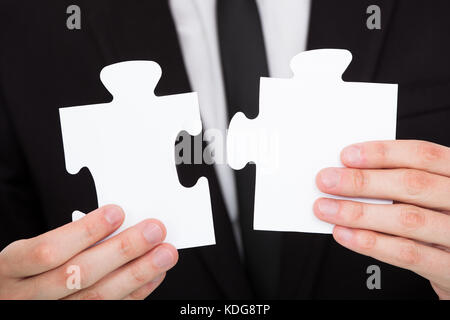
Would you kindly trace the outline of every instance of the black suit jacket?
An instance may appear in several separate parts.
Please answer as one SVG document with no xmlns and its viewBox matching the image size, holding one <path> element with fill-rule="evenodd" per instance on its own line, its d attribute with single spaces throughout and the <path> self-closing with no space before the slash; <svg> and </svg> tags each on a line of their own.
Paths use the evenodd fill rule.
<svg viewBox="0 0 450 320">
<path fill-rule="evenodd" d="M 96 195 L 92 177 L 86 168 L 74 177 L 66 173 L 58 111 L 58 107 L 108 102 L 112 98 L 99 80 L 99 72 L 104 66 L 120 61 L 140 59 L 157 61 L 163 68 L 163 76 L 156 90 L 158 96 L 191 91 L 167 0 L 138 1 L 77 0 L 82 12 L 82 30 L 66 29 L 66 9 L 74 1 L 62 0 L 20 1 L 2 0 L 0 8 L 0 248 L 19 238 L 31 237 L 70 222 L 72 210 L 77 209 L 88 212 L 97 207 Z M 399 83 L 398 138 L 427 140 L 450 146 L 450 62 L 449 21 L 450 3 L 446 0 L 341 0 L 312 0 L 308 48 L 347 48 L 354 54 L 353 62 L 344 75 L 344 80 Z M 436 298 L 428 281 L 412 273 L 352 252 L 337 245 L 329 235 L 293 233 L 283 233 L 279 293 L 278 298 Z M 179 166 L 180 181 L 187 186 L 193 184 L 202 174 L 209 178 L 217 245 L 180 251 L 179 264 L 170 272 L 162 285 L 150 298 L 156 299 L 167 298 L 253 298 L 254 294 L 240 262 L 227 213 L 213 169 L 205 165 Z M 382 9 L 382 30 L 366 29 L 366 7 L 377 3 Z M 368 290 L 366 286 L 366 267 L 374 263 L 381 267 L 382 290 Z"/>
</svg>

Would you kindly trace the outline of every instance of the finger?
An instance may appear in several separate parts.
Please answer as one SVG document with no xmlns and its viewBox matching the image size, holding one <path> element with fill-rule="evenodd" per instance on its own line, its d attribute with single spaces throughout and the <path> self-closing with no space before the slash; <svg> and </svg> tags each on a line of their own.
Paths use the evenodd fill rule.
<svg viewBox="0 0 450 320">
<path fill-rule="evenodd" d="M 39 274 L 57 267 L 63 264 L 75 255 L 104 238 L 113 232 L 122 224 L 124 217 L 124 213 L 121 208 L 113 205 L 109 205 L 100 208 L 88 214 L 81 219 L 33 238 L 16 241 L 4 249 L 0 254 L 0 274 L 10 277 L 25 277 Z"/>
<path fill-rule="evenodd" d="M 422 170 L 446 176 L 450 176 L 450 148 L 429 142 L 413 140 L 399 140 L 395 141 L 376 141 L 357 144 L 346 147 L 341 154 L 341 159 L 344 165 L 349 167 L 360 168 L 409 168 Z"/>
<path fill-rule="evenodd" d="M 320 171 L 316 180 L 317 185 L 322 192 L 341 196 L 388 199 L 440 210 L 446 210 L 450 209 L 450 178 L 412 169 L 393 169 L 389 170 L 385 169 L 376 170 L 374 169 L 366 170 L 346 168 L 328 168 Z"/>
<path fill-rule="evenodd" d="M 144 254 L 149 251 L 164 240 L 166 232 L 164 227 L 161 222 L 153 219 L 149 219 L 142 222 L 101 243 L 96 246 L 86 250 L 56 269 L 47 272 L 43 274 L 26 280 L 29 287 L 36 288 L 45 288 L 38 291 L 38 299 L 52 299 L 61 298 L 74 293 L 79 290 L 89 287 L 110 273 L 127 263 Z M 74 265 L 78 271 L 80 282 L 80 288 L 74 289 L 66 284 L 69 276 L 68 272 Z"/>
<path fill-rule="evenodd" d="M 449 272 L 450 268 L 450 254 L 444 251 L 435 248 L 420 244 L 415 241 L 397 237 L 382 234 L 376 232 L 335 226 L 333 236 L 338 243 L 347 248 L 358 253 L 369 256 L 389 264 L 402 268 L 410 270 L 426 278 L 431 281 L 450 284 Z"/>
<path fill-rule="evenodd" d="M 337 225 L 342 226 L 376 231 L 417 240 L 424 242 L 450 247 L 450 238 L 449 234 L 450 226 L 450 216 L 430 210 L 425 209 L 410 205 L 401 204 L 385 205 L 370 204 L 359 202 L 321 198 L 316 201 L 314 205 L 314 212 L 318 218 L 327 222 Z"/>
<path fill-rule="evenodd" d="M 123 299 L 124 300 L 143 300 L 147 297 L 161 284 L 165 277 L 165 274 L 162 274 L 159 278 L 152 281 L 140 288 L 130 294 Z"/>
<path fill-rule="evenodd" d="M 100 299 L 115 300 L 122 299 L 149 282 L 154 281 L 158 282 L 161 274 L 166 272 L 176 264 L 178 257 L 176 249 L 172 246 L 168 244 L 162 244 L 150 252 L 113 272 L 92 286 L 87 288 L 68 297 L 68 299 L 81 300 L 85 300 L 95 296 Z"/>
</svg>

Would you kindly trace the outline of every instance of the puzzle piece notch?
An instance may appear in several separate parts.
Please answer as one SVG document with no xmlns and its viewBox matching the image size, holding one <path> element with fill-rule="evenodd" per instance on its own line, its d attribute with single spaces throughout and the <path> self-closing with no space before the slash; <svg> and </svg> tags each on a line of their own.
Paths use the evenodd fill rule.
<svg viewBox="0 0 450 320">
<path fill-rule="evenodd" d="M 156 98 L 154 90 L 162 75 L 162 71 L 160 67 L 156 62 L 150 61 L 131 61 L 121 62 L 104 67 L 100 73 L 100 78 L 105 87 L 113 96 L 114 101 L 124 99 L 128 101 L 134 101 L 138 102 L 144 100 L 150 100 Z"/>
<path fill-rule="evenodd" d="M 174 148 L 176 138 L 181 131 L 186 131 L 193 136 L 199 134 L 202 129 L 197 94 L 189 93 L 158 97 L 154 96 L 154 89 L 161 76 L 161 69 L 157 63 L 149 61 L 130 61 L 107 66 L 101 71 L 101 78 L 106 88 L 113 94 L 113 100 L 109 103 L 61 108 L 60 113 L 66 168 L 69 173 L 76 174 L 82 167 L 87 167 L 92 174 L 97 192 L 99 206 L 112 203 L 120 205 L 126 213 L 125 221 L 115 234 L 147 218 L 155 218 L 161 220 L 168 230 L 167 241 L 180 248 L 210 245 L 215 243 L 208 183 L 207 178 L 201 177 L 193 187 L 187 188 L 180 184 L 175 165 Z M 73 220 L 83 217 L 82 212 L 74 211 Z"/>
<path fill-rule="evenodd" d="M 343 74 L 350 64 L 352 60 L 352 55 L 350 51 L 341 49 L 320 49 L 316 50 L 306 51 L 296 55 L 291 61 L 290 66 L 294 75 L 292 79 L 297 81 L 306 80 L 310 82 L 314 81 L 317 82 L 344 82 L 342 78 Z M 314 65 L 314 69 L 310 68 Z M 334 57 L 331 60 L 330 57 Z"/>
<path fill-rule="evenodd" d="M 176 99 L 181 96 L 190 97 L 193 101 L 184 105 L 175 106 L 176 110 L 166 109 L 167 113 L 171 114 L 176 113 L 181 115 L 178 117 L 184 120 L 181 124 L 182 128 L 192 136 L 200 134 L 202 130 L 202 125 L 199 111 L 197 93 L 192 93 L 176 94 L 169 96 L 164 96 L 160 97 L 155 95 L 155 89 L 162 76 L 162 71 L 160 65 L 153 61 L 140 60 L 120 62 L 104 67 L 100 73 L 100 78 L 105 87 L 113 96 L 111 107 L 116 106 L 122 106 L 125 104 L 127 108 L 134 107 L 144 109 L 149 107 L 140 103 L 142 100 L 157 104 L 160 102 L 152 100 L 164 101 L 170 99 Z M 164 125 L 171 125 L 169 123 Z"/>
</svg>

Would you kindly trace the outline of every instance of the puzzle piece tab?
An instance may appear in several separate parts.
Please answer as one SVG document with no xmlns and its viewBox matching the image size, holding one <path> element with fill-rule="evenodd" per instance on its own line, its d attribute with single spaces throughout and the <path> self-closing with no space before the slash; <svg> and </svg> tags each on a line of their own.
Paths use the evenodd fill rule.
<svg viewBox="0 0 450 320">
<path fill-rule="evenodd" d="M 126 215 L 124 223 L 115 234 L 147 218 L 155 218 L 161 220 L 167 228 L 167 241 L 178 248 L 194 247 L 215 244 L 215 240 L 208 182 L 203 176 L 193 188 L 185 188 L 179 182 L 175 165 L 175 157 L 174 146 L 177 135 L 184 130 L 193 135 L 200 134 L 202 127 L 196 93 L 180 94 L 160 97 L 154 96 L 154 89 L 161 76 L 161 69 L 157 63 L 149 61 L 130 61 L 115 64 L 105 67 L 100 74 L 101 80 L 114 97 L 111 103 L 61 108 L 60 113 L 66 168 L 69 173 L 77 174 L 82 167 L 88 167 L 95 182 L 99 206 L 112 203 L 119 205 L 124 209 Z M 80 217 L 79 211 L 73 213 L 73 220 Z"/>
<path fill-rule="evenodd" d="M 332 233 L 332 226 L 316 218 L 312 212 L 313 203 L 319 196 L 324 196 L 315 185 L 316 174 L 324 167 L 342 166 L 339 157 L 340 151 L 349 144 L 371 140 L 391 140 L 396 138 L 397 85 L 347 82 L 342 81 L 342 74 L 351 62 L 351 53 L 345 50 L 333 49 L 324 49 L 303 52 L 294 57 L 290 64 L 295 76 L 291 79 L 262 78 L 260 85 L 260 105 L 258 118 L 249 121 L 241 112 L 235 115 L 230 123 L 227 141 L 228 162 L 233 169 L 242 169 L 249 161 L 256 162 L 256 188 L 254 214 L 254 230 L 290 231 L 323 233 Z M 370 202 L 390 202 L 364 199 Z"/>
</svg>

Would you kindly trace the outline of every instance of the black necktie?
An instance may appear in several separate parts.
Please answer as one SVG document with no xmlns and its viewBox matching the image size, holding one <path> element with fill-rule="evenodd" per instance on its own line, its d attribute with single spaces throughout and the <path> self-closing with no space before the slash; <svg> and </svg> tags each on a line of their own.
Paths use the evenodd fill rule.
<svg viewBox="0 0 450 320">
<path fill-rule="evenodd" d="M 268 68 L 260 19 L 255 0 L 217 0 L 217 24 L 223 73 L 228 109 L 228 116 L 230 120 L 237 111 L 243 111 L 247 117 L 251 119 L 257 117 L 259 106 L 259 84 L 261 76 L 268 76 Z M 253 217 L 255 182 L 255 165 L 248 165 L 244 169 L 235 173 L 238 194 L 239 220 L 242 237 L 246 269 L 256 295 L 260 298 L 275 298 L 277 293 L 277 286 L 279 275 L 279 265 L 280 235 L 272 232 L 253 231 Z"/>
</svg>

